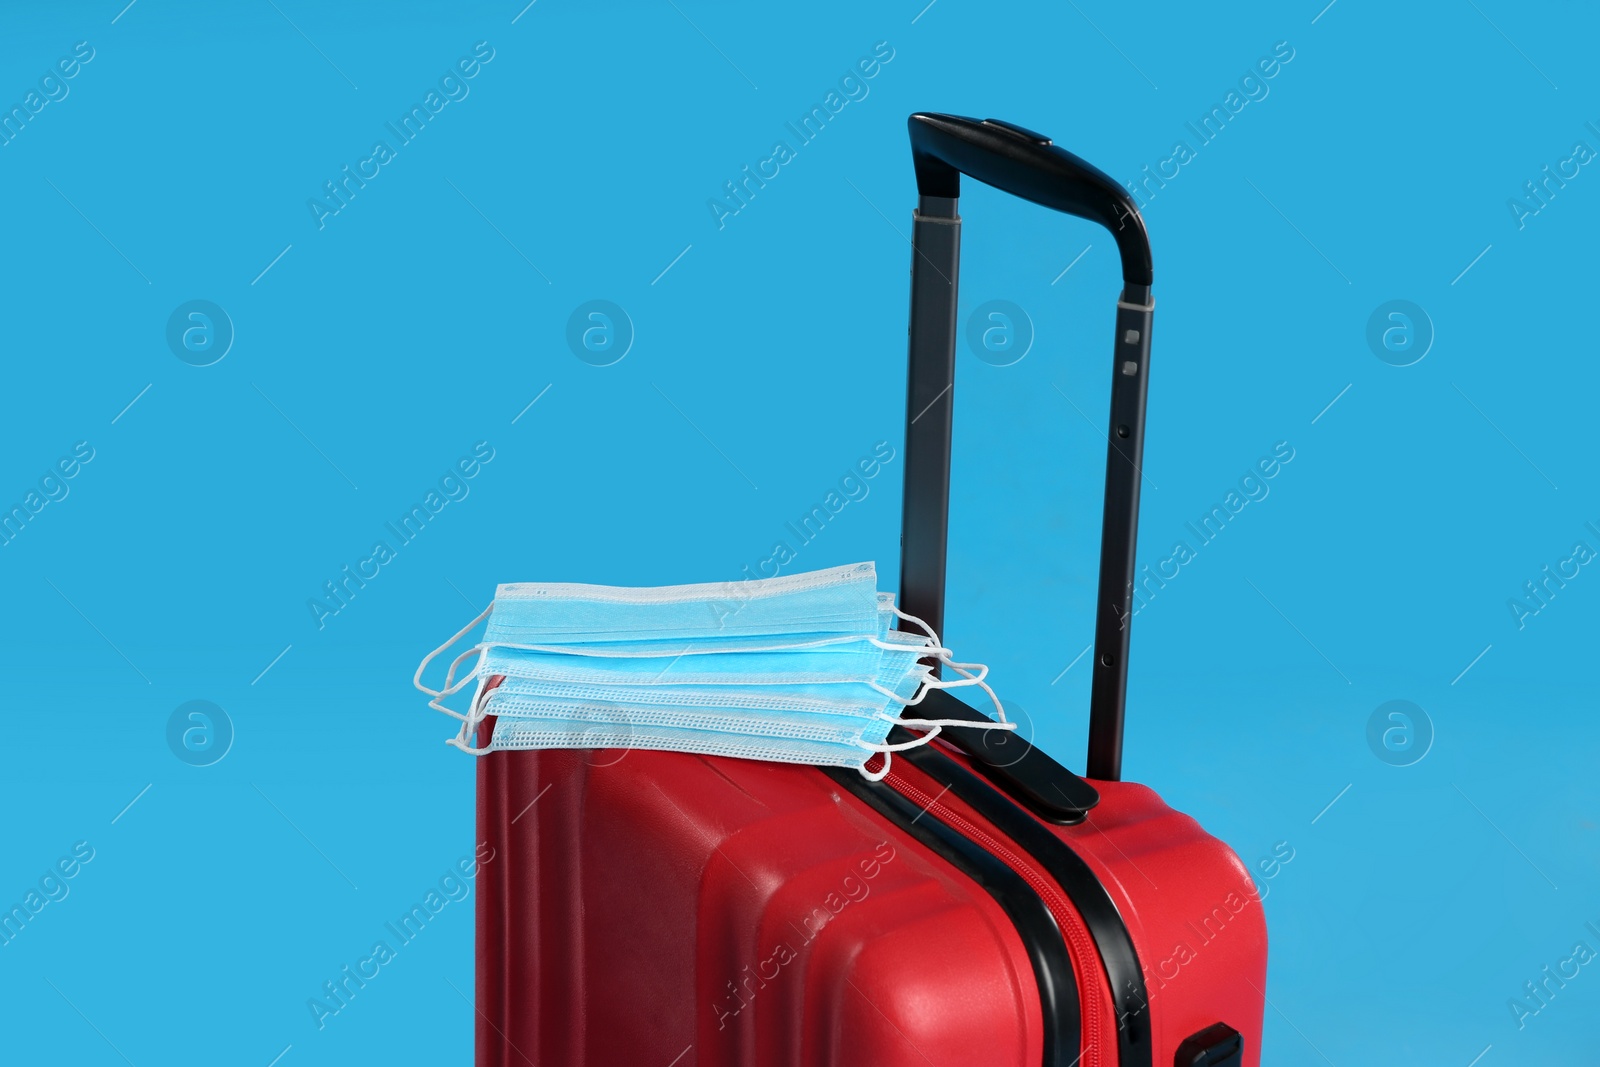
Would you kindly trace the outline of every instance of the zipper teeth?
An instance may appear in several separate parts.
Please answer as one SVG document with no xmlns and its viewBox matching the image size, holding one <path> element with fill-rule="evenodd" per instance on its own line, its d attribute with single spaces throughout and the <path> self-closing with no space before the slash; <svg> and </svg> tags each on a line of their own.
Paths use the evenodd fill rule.
<svg viewBox="0 0 1600 1067">
<path fill-rule="evenodd" d="M 1091 974 L 1089 961 L 1097 958 L 1096 950 L 1080 918 L 1053 880 L 1039 873 L 1004 842 L 956 812 L 938 803 L 938 799 L 912 784 L 892 770 L 885 780 L 887 784 L 986 848 L 1020 875 L 1041 898 L 1073 947 L 1072 955 L 1081 1001 L 1080 1016 L 1086 1046 L 1077 1067 L 1102 1067 L 1103 1061 L 1099 1039 L 1099 1006 L 1090 1002 L 1088 991 L 1099 986 L 1098 974 Z"/>
</svg>

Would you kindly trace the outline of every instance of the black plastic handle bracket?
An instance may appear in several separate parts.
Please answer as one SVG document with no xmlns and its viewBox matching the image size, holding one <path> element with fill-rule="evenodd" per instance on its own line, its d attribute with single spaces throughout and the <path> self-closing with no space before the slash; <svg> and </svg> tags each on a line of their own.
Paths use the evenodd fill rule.
<svg viewBox="0 0 1600 1067">
<path fill-rule="evenodd" d="M 1101 797 L 1091 784 L 1071 772 L 1016 732 L 946 726 L 938 736 L 956 745 L 971 758 L 974 769 L 1041 818 L 1062 825 L 1079 824 L 1098 803 Z M 942 689 L 930 691 L 921 703 L 905 709 L 904 715 L 933 719 L 960 719 L 987 724 L 994 720 Z"/>
</svg>

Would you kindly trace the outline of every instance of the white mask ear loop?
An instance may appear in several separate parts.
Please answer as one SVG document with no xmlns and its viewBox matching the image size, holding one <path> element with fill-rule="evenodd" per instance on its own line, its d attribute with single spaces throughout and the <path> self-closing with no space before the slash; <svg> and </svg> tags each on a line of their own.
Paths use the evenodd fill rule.
<svg viewBox="0 0 1600 1067">
<path fill-rule="evenodd" d="M 441 703 L 440 698 L 436 698 L 427 703 L 429 708 L 443 713 L 462 722 L 468 721 L 471 711 L 466 714 L 461 713 Z M 474 676 L 470 676 L 463 682 L 474 680 Z"/>
<path fill-rule="evenodd" d="M 926 622 L 901 610 L 890 604 L 890 608 L 898 618 L 916 625 L 927 635 L 933 647 L 944 653 L 938 656 L 941 662 L 961 674 L 964 678 L 957 680 L 937 680 L 929 678 L 923 680 L 921 689 L 912 700 L 905 702 L 907 706 L 918 705 L 931 689 L 950 689 L 976 685 L 984 690 L 995 706 L 999 724 L 1007 722 L 1003 706 L 997 695 L 985 681 L 988 671 L 987 665 L 972 663 L 959 663 L 950 659 L 938 636 Z"/>
<path fill-rule="evenodd" d="M 454 747 L 467 754 L 474 756 L 483 756 L 493 751 L 492 746 L 478 748 L 470 745 L 459 736 L 447 738 L 445 744 Z"/>
<path fill-rule="evenodd" d="M 484 688 L 486 679 L 479 678 L 479 688 L 475 692 L 469 713 L 464 716 L 444 708 L 438 708 L 462 720 L 462 726 L 456 737 L 446 739 L 445 743 L 470 755 L 479 756 L 488 754 L 492 749 L 492 744 L 481 748 L 473 747 L 470 742 L 478 727 L 487 716 L 488 694 Z"/>
<path fill-rule="evenodd" d="M 978 686 L 988 695 L 995 707 L 999 725 L 1008 723 L 1003 706 L 996 693 L 984 680 L 987 673 L 987 667 L 980 665 L 958 664 L 946 661 L 956 671 L 966 676 L 969 681 L 953 683 L 954 685 L 971 684 Z M 971 666 L 982 666 L 982 673 L 974 674 L 965 668 Z M 948 688 L 953 686 L 945 685 L 936 685 L 940 688 Z"/>
<path fill-rule="evenodd" d="M 478 645 L 465 651 L 453 661 L 447 675 L 445 688 L 437 693 L 428 705 L 431 709 L 439 711 L 459 720 L 466 721 L 467 717 L 443 704 L 441 700 L 460 691 L 471 682 L 475 680 L 479 680 L 481 692 L 482 677 L 478 672 L 478 667 L 458 680 L 454 678 L 454 672 L 462 662 L 473 654 L 482 652 L 488 646 Z"/>
<path fill-rule="evenodd" d="M 963 719 L 907 719 L 880 712 L 878 718 L 892 724 L 914 729 L 925 729 L 933 727 L 955 727 L 990 730 L 1015 731 L 1020 724 L 1009 721 L 978 721 Z"/>
<path fill-rule="evenodd" d="M 932 690 L 968 687 L 982 684 L 983 673 L 973 677 L 969 672 L 963 671 L 968 677 L 952 681 L 936 679 L 930 676 L 923 677 L 911 698 L 903 698 L 893 691 L 874 681 L 865 683 L 888 699 L 892 702 L 904 706 L 914 706 L 920 704 Z M 942 660 L 946 665 L 955 666 L 951 661 Z M 963 667 L 957 666 L 956 670 L 961 671 Z M 1004 721 L 1003 711 L 1000 720 Z"/>
<path fill-rule="evenodd" d="M 477 666 L 458 680 L 454 674 L 462 663 L 475 654 L 483 654 L 489 647 L 497 647 L 481 643 L 468 649 L 459 655 L 452 662 L 447 672 L 445 683 L 445 688 L 435 695 L 440 697 L 452 695 L 466 686 L 476 676 Z"/>
<path fill-rule="evenodd" d="M 938 636 L 926 622 L 901 610 L 897 606 L 890 605 L 890 609 L 900 620 L 911 622 L 925 633 L 934 646 L 938 646 L 940 642 Z"/>
<path fill-rule="evenodd" d="M 919 651 L 924 655 L 931 655 L 943 660 L 948 660 L 952 650 L 938 646 L 937 642 L 924 638 L 925 644 L 921 646 L 905 644 L 895 644 L 874 636 L 866 639 L 873 645 L 881 649 L 897 652 Z"/>
<path fill-rule="evenodd" d="M 415 688 L 426 694 L 437 698 L 448 694 L 443 691 L 434 691 L 424 686 L 421 680 L 423 672 L 431 661 L 453 645 L 488 617 L 494 608 L 492 603 L 483 612 L 443 644 L 425 656 L 416 670 L 413 681 Z M 452 664 L 452 671 L 460 661 L 458 657 L 456 664 Z M 449 681 L 447 677 L 446 690 L 449 686 Z"/>
<path fill-rule="evenodd" d="M 903 719 L 880 713 L 880 718 L 893 724 L 914 729 L 928 729 L 927 733 L 908 742 L 897 744 L 874 745 L 858 742 L 858 746 L 870 751 L 884 754 L 884 765 L 877 773 L 869 772 L 863 767 L 860 772 L 869 781 L 881 781 L 888 774 L 892 753 L 926 745 L 935 739 L 945 727 L 954 727 L 991 730 L 1015 731 L 1019 724 L 1007 721 L 989 722 L 978 722 L 962 719 Z"/>
<path fill-rule="evenodd" d="M 857 746 L 871 752 L 884 754 L 883 766 L 876 772 L 867 771 L 864 765 L 859 771 L 866 780 L 876 782 L 881 781 L 888 775 L 892 761 L 892 753 L 923 745 L 932 741 L 940 732 L 941 727 L 935 726 L 928 734 L 905 743 L 876 745 L 858 741 Z"/>
<path fill-rule="evenodd" d="M 479 686 L 475 692 L 467 713 L 462 713 L 440 703 L 440 697 L 429 702 L 428 707 L 441 712 L 463 723 L 470 723 L 474 721 L 473 716 L 477 711 L 478 700 L 483 691 L 484 678 L 475 675 L 471 675 L 461 680 L 463 685 L 469 681 L 478 680 Z M 459 690 L 460 686 L 446 692 L 451 693 Z"/>
<path fill-rule="evenodd" d="M 893 691 L 874 680 L 866 683 L 870 688 L 887 698 L 889 702 L 903 706 L 909 706 L 919 703 L 927 693 L 924 684 L 928 679 L 924 678 L 920 681 L 917 690 L 915 690 L 912 698 L 903 698 Z"/>
</svg>

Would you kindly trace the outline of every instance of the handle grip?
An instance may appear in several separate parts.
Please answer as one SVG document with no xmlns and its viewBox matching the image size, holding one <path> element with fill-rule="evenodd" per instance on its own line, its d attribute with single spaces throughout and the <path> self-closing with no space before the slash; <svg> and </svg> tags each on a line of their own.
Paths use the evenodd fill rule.
<svg viewBox="0 0 1600 1067">
<path fill-rule="evenodd" d="M 1148 288 L 1152 283 L 1151 253 L 1144 224 L 1130 195 L 1115 180 L 1082 159 L 1054 145 L 1048 137 L 996 119 L 979 120 L 943 114 L 916 113 L 908 121 L 919 194 L 958 200 L 962 173 L 995 188 L 1052 209 L 1096 222 L 1110 231 L 1117 242 L 1125 285 Z M 1143 292 L 1126 295 L 1133 302 L 1144 303 Z"/>
</svg>

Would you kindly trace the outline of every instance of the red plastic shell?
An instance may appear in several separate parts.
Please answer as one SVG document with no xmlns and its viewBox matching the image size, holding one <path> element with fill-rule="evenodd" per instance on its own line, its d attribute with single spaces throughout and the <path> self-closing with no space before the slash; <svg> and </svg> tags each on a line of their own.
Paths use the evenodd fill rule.
<svg viewBox="0 0 1600 1067">
<path fill-rule="evenodd" d="M 814 768 L 676 753 L 586 750 L 497 752 L 479 762 L 478 838 L 495 849 L 477 877 L 477 1067 L 537 1064 L 803 1067 L 969 1065 L 1037 1067 L 1043 1055 L 1039 997 L 1024 946 L 1005 913 L 982 888 Z M 1249 875 L 1230 850 L 1140 785 L 1096 782 L 1103 799 L 1084 825 L 1051 828 L 1095 869 L 1129 927 L 1146 975 L 1156 1066 L 1166 1067 L 1183 1038 L 1219 1020 L 1245 1034 L 1246 1067 L 1258 1067 L 1265 976 L 1265 928 Z M 1099 971 L 1099 987 L 1082 991 L 1102 1023 L 1103 1044 L 1114 1050 L 1109 992 Z M 938 805 L 999 833 L 947 794 Z M 915 778 L 902 761 L 896 778 Z"/>
</svg>

